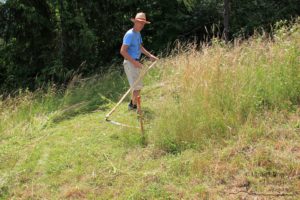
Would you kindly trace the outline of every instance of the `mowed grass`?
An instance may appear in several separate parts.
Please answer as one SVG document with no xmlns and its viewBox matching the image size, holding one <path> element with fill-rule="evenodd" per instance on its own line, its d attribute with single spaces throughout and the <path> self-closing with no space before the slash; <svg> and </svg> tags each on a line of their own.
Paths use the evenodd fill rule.
<svg viewBox="0 0 300 200">
<path fill-rule="evenodd" d="M 128 86 L 126 78 L 114 70 L 103 77 L 95 76 L 85 81 L 76 76 L 64 92 L 52 86 L 46 91 L 29 92 L 24 90 L 16 97 L 0 101 L 0 199 L 300 199 L 300 36 L 299 23 L 294 26 L 280 29 L 271 41 L 260 36 L 229 46 L 217 40 L 210 46 L 205 45 L 201 47 L 192 45 L 177 48 L 175 53 L 160 61 L 145 77 L 145 87 L 142 94 L 142 106 L 144 113 L 145 139 L 139 129 L 116 126 L 104 121 L 105 116 L 125 92 Z M 140 126 L 136 113 L 127 111 L 128 98 L 112 115 L 110 119 L 134 126 Z"/>
</svg>

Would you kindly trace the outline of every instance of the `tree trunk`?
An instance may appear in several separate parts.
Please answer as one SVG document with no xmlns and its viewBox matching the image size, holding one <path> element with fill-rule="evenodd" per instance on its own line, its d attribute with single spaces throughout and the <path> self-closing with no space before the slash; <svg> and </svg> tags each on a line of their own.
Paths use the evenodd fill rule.
<svg viewBox="0 0 300 200">
<path fill-rule="evenodd" d="M 63 0 L 60 0 L 60 27 L 61 25 L 60 29 L 61 27 L 60 43 L 60 59 L 63 66 L 64 61 L 63 63 L 64 47 L 64 20 L 63 15 L 64 9 L 63 4 Z"/>
<path fill-rule="evenodd" d="M 226 42 L 227 43 L 229 39 L 228 36 L 229 38 L 229 0 L 224 0 L 224 13 L 222 14 L 224 14 L 223 18 L 224 16 L 223 26 L 224 24 L 223 37 Z"/>
</svg>

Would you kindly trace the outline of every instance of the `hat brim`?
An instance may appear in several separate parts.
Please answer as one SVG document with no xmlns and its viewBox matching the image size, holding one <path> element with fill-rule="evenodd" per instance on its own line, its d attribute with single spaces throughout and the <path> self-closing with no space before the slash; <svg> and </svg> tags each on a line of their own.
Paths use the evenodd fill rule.
<svg viewBox="0 0 300 200">
<path fill-rule="evenodd" d="M 140 21 L 138 22 L 142 22 L 146 24 L 150 24 L 151 22 L 141 19 L 137 19 L 131 18 L 130 20 L 133 22 Z"/>
</svg>

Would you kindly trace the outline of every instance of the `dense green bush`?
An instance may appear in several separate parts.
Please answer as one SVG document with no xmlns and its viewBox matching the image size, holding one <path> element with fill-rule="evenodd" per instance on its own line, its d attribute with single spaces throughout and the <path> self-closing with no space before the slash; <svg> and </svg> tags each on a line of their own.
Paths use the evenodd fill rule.
<svg viewBox="0 0 300 200">
<path fill-rule="evenodd" d="M 58 0 L 27 1 L 22 0 L 8 0 L 4 3 L 0 3 L 0 85 L 1 93 L 5 91 L 9 92 L 20 87 L 33 89 L 41 87 L 47 82 L 66 83 L 76 74 L 90 75 L 96 72 L 105 72 L 112 63 L 120 64 L 122 59 L 119 53 L 123 35 L 132 25 L 130 18 L 135 16 L 136 12 L 143 11 L 147 13 L 148 19 L 153 22 L 143 30 L 145 46 L 156 53 L 163 52 L 168 52 L 168 47 L 177 39 L 184 41 L 189 40 L 203 41 L 209 39 L 214 35 L 222 35 L 223 7 L 223 0 L 170 0 L 150 1 L 132 0 L 128 1 L 122 0 L 83 1 L 75 0 L 62 1 Z M 231 0 L 229 35 L 234 37 L 237 35 L 250 36 L 256 28 L 261 27 L 271 31 L 270 25 L 281 19 L 289 19 L 300 14 L 300 7 L 296 0 L 283 1 L 275 0 L 253 0 L 249 1 L 237 0 Z"/>
</svg>

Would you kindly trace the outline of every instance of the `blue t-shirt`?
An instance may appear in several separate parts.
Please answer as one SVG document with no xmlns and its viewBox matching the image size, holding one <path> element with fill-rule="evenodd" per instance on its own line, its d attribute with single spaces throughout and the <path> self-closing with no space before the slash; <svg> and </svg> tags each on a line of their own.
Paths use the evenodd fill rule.
<svg viewBox="0 0 300 200">
<path fill-rule="evenodd" d="M 142 43 L 142 38 L 140 32 L 136 32 L 132 30 L 134 29 L 129 29 L 124 36 L 123 40 L 123 44 L 128 46 L 128 54 L 134 59 L 139 59 L 141 55 L 141 49 L 140 47 Z"/>
</svg>

